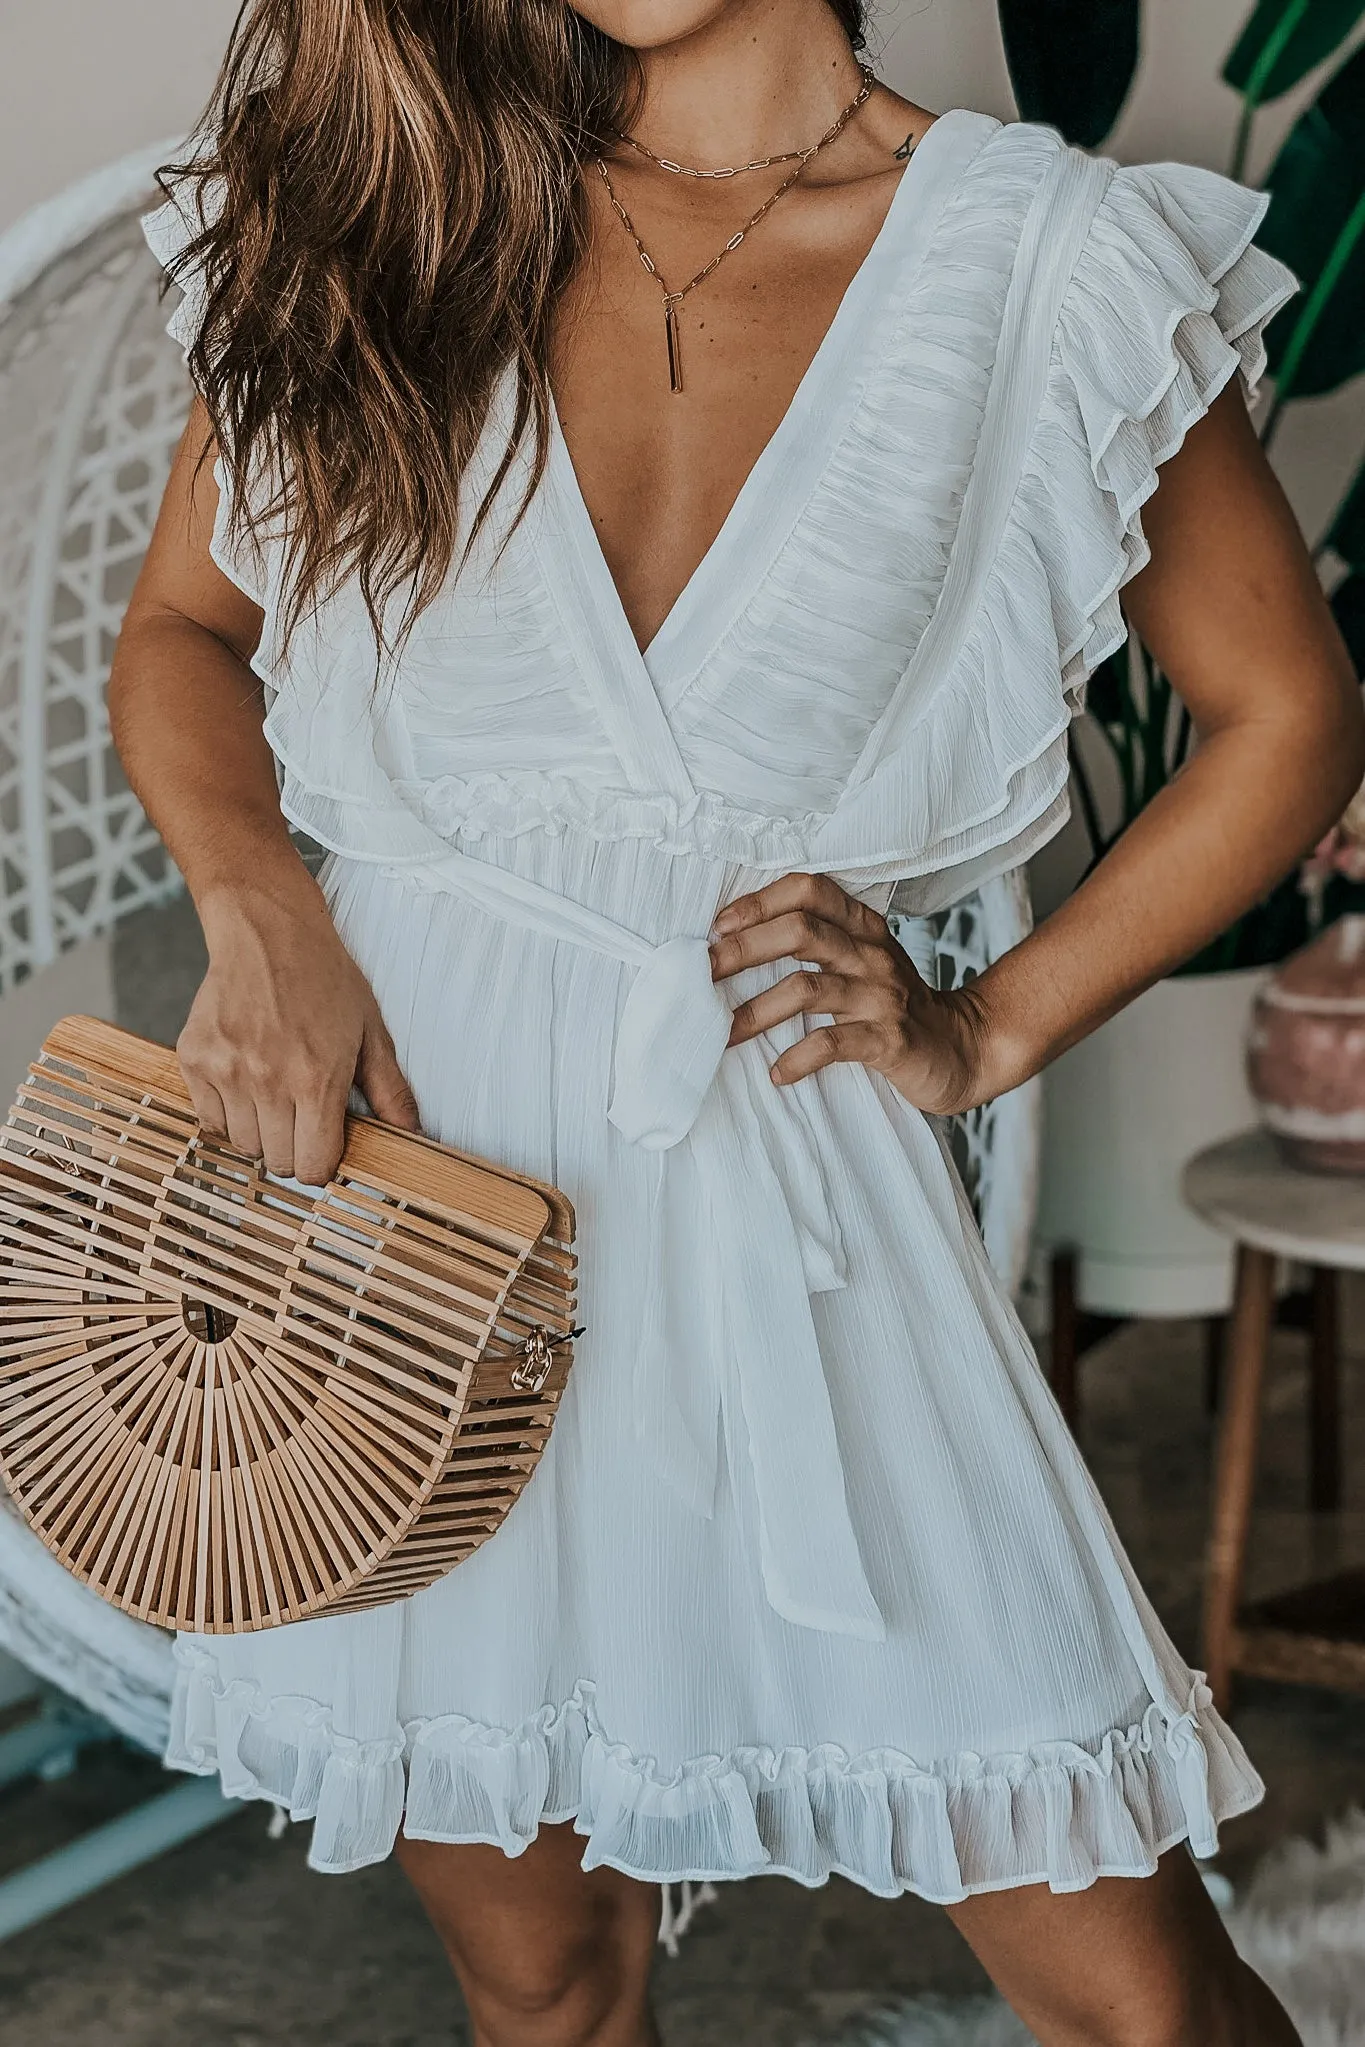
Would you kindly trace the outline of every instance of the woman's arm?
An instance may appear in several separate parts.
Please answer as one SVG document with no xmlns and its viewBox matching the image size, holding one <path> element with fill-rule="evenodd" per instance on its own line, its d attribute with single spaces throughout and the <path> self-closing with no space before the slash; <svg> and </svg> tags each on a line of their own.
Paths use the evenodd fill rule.
<svg viewBox="0 0 1365 2047">
<path fill-rule="evenodd" d="M 210 965 L 176 1049 L 203 1127 L 280 1173 L 324 1183 L 340 1159 L 346 1098 L 354 1081 L 384 1119 L 415 1129 L 417 1114 L 372 993 L 337 936 L 321 892 L 295 851 L 279 806 L 273 760 L 262 732 L 262 689 L 249 664 L 259 638 L 262 614 L 212 563 L 209 547 L 217 501 L 206 416 L 197 404 L 176 458 L 148 554 L 125 618 L 110 680 L 109 707 L 115 742 L 130 781 L 184 876 L 203 924 Z"/>
<path fill-rule="evenodd" d="M 1165 468 L 1144 516 L 1153 560 L 1125 589 L 1126 613 L 1192 713 L 1200 744 L 1188 765 L 1143 811 L 1083 884 L 1034 934 L 963 990 L 941 997 L 924 988 L 879 919 L 822 877 L 790 876 L 730 906 L 717 921 L 716 978 L 787 956 L 818 963 L 819 975 L 793 975 L 736 1013 L 735 1042 L 802 1011 L 832 1014 L 836 1024 L 811 1033 L 776 1064 L 775 1078 L 788 1082 L 835 1059 L 856 1059 L 881 1071 L 916 1105 L 941 1114 L 961 1111 L 1021 1083 L 1222 931 L 1265 893 L 1339 816 L 1365 776 L 1365 728 L 1358 685 L 1292 513 L 1255 437 L 1239 389 L 1225 391 Z"/>
</svg>

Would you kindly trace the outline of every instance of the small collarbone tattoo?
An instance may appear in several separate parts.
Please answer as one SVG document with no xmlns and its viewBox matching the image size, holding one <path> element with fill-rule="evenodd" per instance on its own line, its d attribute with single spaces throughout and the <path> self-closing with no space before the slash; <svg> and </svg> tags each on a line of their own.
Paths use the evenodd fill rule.
<svg viewBox="0 0 1365 2047">
<path fill-rule="evenodd" d="M 903 143 L 894 153 L 894 161 L 908 161 L 917 145 L 916 140 L 913 133 L 908 135 Z"/>
</svg>

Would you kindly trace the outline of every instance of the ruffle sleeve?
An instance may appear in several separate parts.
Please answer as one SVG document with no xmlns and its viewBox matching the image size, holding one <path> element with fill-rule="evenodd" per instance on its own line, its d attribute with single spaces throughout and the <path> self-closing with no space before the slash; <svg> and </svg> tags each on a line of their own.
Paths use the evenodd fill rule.
<svg viewBox="0 0 1365 2047">
<path fill-rule="evenodd" d="M 450 848 L 425 819 L 414 783 L 402 778 L 406 760 L 398 696 L 378 681 L 372 628 L 354 577 L 303 617 L 288 640 L 290 552 L 267 473 L 257 463 L 239 499 L 221 455 L 213 466 L 218 498 L 209 553 L 220 570 L 263 614 L 260 638 L 250 663 L 265 692 L 264 733 L 276 757 L 282 810 L 288 821 L 328 849 L 387 864 L 421 864 L 442 857 Z M 179 296 L 165 328 L 188 358 L 205 322 L 208 300 L 204 274 L 192 256 L 193 245 L 221 203 L 222 184 L 190 174 L 171 183 L 165 203 L 141 220 L 145 239 Z"/>
<path fill-rule="evenodd" d="M 214 218 L 222 203 L 222 185 L 191 173 L 171 182 L 164 203 L 141 219 L 145 241 L 177 294 L 165 331 L 180 347 L 187 361 L 203 329 L 208 303 L 205 276 L 191 254 L 194 243 Z M 273 608 L 270 546 L 264 523 L 234 501 L 223 461 L 217 460 L 214 473 L 219 496 L 210 553 L 218 568 L 255 604 L 268 612 Z"/>
<path fill-rule="evenodd" d="M 202 179 L 190 172 L 165 186 L 165 202 L 142 218 L 142 230 L 150 250 L 180 295 L 165 329 L 188 356 L 201 331 L 208 307 L 203 269 L 194 262 L 190 253 L 193 242 L 210 226 L 221 208 L 221 189 L 214 181 Z"/>
<path fill-rule="evenodd" d="M 221 454 L 213 465 L 218 498 L 209 554 L 221 571 L 263 613 L 261 634 L 250 664 L 265 691 L 264 733 L 276 757 L 282 811 L 289 821 L 327 849 L 388 865 L 418 865 L 443 857 L 451 848 L 425 816 L 425 794 L 408 772 L 400 694 L 378 679 L 373 630 L 354 576 L 305 614 L 288 637 L 290 550 L 277 512 L 279 495 L 258 463 L 239 499 Z M 222 183 L 191 172 L 169 183 L 164 203 L 141 219 L 145 240 L 178 294 L 165 329 L 189 359 L 209 310 L 206 280 L 192 248 L 222 203 Z"/>
<path fill-rule="evenodd" d="M 1127 638 L 1118 593 L 1151 559 L 1140 513 L 1158 486 L 1158 472 L 1235 375 L 1251 403 L 1266 369 L 1265 326 L 1299 288 L 1294 273 L 1253 243 L 1270 200 L 1211 171 L 1175 163 L 1116 170 L 1095 217 L 1060 311 L 1047 387 L 1021 493 L 1020 515 L 1036 534 L 1053 593 L 1063 682 L 1073 690 Z"/>
<path fill-rule="evenodd" d="M 1141 511 L 1158 485 L 1160 469 L 1235 375 L 1250 402 L 1266 367 L 1264 328 L 1299 287 L 1292 272 L 1253 243 L 1269 199 L 1210 171 L 1175 163 L 1129 168 L 1081 161 L 1084 173 L 1107 180 L 1034 346 L 1039 354 L 1032 424 L 1019 464 L 1005 463 L 985 438 L 976 465 L 1012 498 L 958 631 L 931 673 L 917 677 L 917 700 L 899 705 L 900 731 L 846 798 L 821 837 L 832 865 L 886 850 L 911 817 L 926 822 L 914 845 L 905 844 L 905 877 L 898 900 L 922 914 L 945 907 L 994 875 L 1018 866 L 1061 827 L 1068 813 L 1067 726 L 1083 702 L 1087 677 L 1128 637 L 1119 592 L 1150 560 Z M 963 511 L 964 528 L 991 515 L 982 491 Z M 971 552 L 975 536 L 963 529 L 955 544 Z"/>
</svg>

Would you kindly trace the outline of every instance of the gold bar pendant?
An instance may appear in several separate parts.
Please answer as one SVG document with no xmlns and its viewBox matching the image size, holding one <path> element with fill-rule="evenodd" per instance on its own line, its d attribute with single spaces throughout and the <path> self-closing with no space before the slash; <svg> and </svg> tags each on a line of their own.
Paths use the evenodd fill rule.
<svg viewBox="0 0 1365 2047">
<path fill-rule="evenodd" d="M 680 336 L 676 305 L 670 302 L 666 306 L 666 328 L 670 389 L 673 394 L 681 394 L 684 388 L 681 357 Z"/>
</svg>

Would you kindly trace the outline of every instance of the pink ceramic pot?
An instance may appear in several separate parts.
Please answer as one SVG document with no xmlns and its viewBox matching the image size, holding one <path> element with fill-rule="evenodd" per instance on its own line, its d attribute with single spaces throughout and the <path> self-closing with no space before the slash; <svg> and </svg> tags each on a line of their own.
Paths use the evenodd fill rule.
<svg viewBox="0 0 1365 2047">
<path fill-rule="evenodd" d="M 1266 1123 L 1292 1162 L 1310 1170 L 1348 1173 L 1365 1172 L 1365 915 L 1349 915 L 1338 920 L 1279 969 L 1259 995 L 1253 1010 L 1247 1053 L 1248 1078 Z"/>
</svg>

